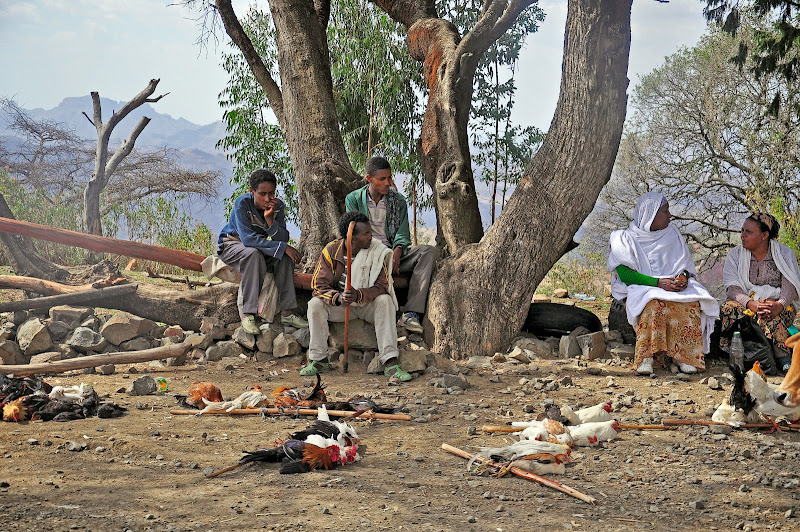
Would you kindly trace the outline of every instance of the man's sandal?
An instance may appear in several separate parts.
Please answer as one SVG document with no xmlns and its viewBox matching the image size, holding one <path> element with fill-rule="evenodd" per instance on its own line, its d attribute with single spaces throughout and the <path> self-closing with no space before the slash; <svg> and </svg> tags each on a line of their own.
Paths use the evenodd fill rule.
<svg viewBox="0 0 800 532">
<path fill-rule="evenodd" d="M 329 371 L 330 371 L 330 363 L 314 360 L 300 370 L 300 376 L 312 376 Z"/>
<path fill-rule="evenodd" d="M 407 372 L 401 369 L 398 364 L 384 368 L 384 375 L 389 378 L 393 377 L 402 382 L 406 382 L 412 380 L 412 376 Z"/>
</svg>

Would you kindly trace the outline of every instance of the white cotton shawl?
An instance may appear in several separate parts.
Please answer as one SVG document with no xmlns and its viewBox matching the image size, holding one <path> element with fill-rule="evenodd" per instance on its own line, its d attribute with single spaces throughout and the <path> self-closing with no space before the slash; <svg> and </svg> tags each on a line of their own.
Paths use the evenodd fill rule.
<svg viewBox="0 0 800 532">
<path fill-rule="evenodd" d="M 391 261 L 391 250 L 383 244 L 380 240 L 373 238 L 369 247 L 363 249 L 353 258 L 351 276 L 351 284 L 354 289 L 367 288 L 373 286 L 387 261 Z M 388 266 L 389 276 L 389 294 L 393 300 L 396 311 L 399 307 L 393 287 L 393 281 L 391 275 L 391 262 Z"/>
<path fill-rule="evenodd" d="M 627 229 L 613 232 L 610 238 L 608 262 L 608 271 L 612 272 L 612 295 L 617 299 L 626 299 L 627 318 L 630 324 L 635 326 L 644 307 L 653 299 L 686 303 L 699 302 L 701 309 L 701 326 L 703 330 L 704 351 L 708 352 L 715 319 L 719 314 L 719 305 L 702 284 L 694 278 L 690 278 L 686 289 L 680 292 L 670 292 L 657 287 L 638 285 L 627 285 L 620 280 L 616 272 L 617 266 L 624 265 L 642 274 L 659 278 L 673 278 L 686 269 L 691 275 L 696 272 L 688 247 L 678 229 L 672 226 L 656 231 L 648 230 L 658 210 L 667 201 L 660 192 L 649 192 L 640 198 L 635 209 L 633 220 Z"/>
<path fill-rule="evenodd" d="M 726 259 L 723 272 L 723 280 L 726 289 L 731 286 L 738 286 L 747 293 L 755 300 L 778 299 L 780 295 L 780 287 L 773 287 L 769 285 L 754 285 L 749 278 L 750 265 L 752 253 L 740 245 L 731 250 Z M 787 278 L 795 288 L 796 292 L 800 295 L 800 268 L 795 254 L 789 247 L 770 239 L 770 251 L 777 267 L 783 276 Z"/>
</svg>

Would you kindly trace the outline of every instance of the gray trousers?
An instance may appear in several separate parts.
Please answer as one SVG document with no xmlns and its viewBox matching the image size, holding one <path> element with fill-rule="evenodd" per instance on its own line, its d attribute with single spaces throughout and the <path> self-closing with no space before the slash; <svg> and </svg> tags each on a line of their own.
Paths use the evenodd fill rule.
<svg viewBox="0 0 800 532">
<path fill-rule="evenodd" d="M 409 284 L 407 301 L 402 310 L 406 312 L 415 312 L 419 314 L 425 313 L 430 286 L 430 282 L 434 269 L 437 252 L 435 247 L 427 245 L 422 245 L 409 248 L 408 252 L 400 259 L 399 270 L 402 273 L 412 272 Z"/>
<path fill-rule="evenodd" d="M 241 287 L 243 298 L 242 314 L 258 315 L 258 299 L 265 275 L 268 271 L 272 270 L 275 282 L 279 295 L 278 307 L 280 311 L 293 309 L 297 307 L 294 283 L 294 265 L 291 259 L 285 254 L 279 259 L 265 256 L 262 252 L 255 248 L 247 247 L 238 241 L 227 241 L 222 243 L 218 255 L 221 260 L 235 269 L 241 274 Z"/>
<path fill-rule="evenodd" d="M 382 294 L 371 302 L 363 306 L 350 306 L 350 319 L 360 319 L 374 324 L 379 353 L 379 360 L 383 363 L 390 359 L 399 355 L 397 344 L 397 334 L 394 303 L 390 295 Z M 310 337 L 308 359 L 320 361 L 328 358 L 329 321 L 338 322 L 345 322 L 345 306 L 334 306 L 326 304 L 319 297 L 314 297 L 309 301 L 307 318 L 309 323 Z"/>
</svg>

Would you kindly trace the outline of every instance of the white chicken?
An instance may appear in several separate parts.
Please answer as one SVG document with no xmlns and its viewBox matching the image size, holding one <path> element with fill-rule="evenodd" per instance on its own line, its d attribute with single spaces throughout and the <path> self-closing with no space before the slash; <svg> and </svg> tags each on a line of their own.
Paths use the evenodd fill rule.
<svg viewBox="0 0 800 532">
<path fill-rule="evenodd" d="M 610 413 L 612 408 L 610 402 L 603 402 L 591 407 L 580 409 L 574 412 L 578 419 L 578 423 L 572 423 L 576 425 L 579 424 L 609 421 L 613 420 L 613 416 Z"/>
<path fill-rule="evenodd" d="M 500 447 L 481 447 L 479 452 L 474 455 L 469 461 L 466 469 L 471 470 L 472 464 L 480 458 L 512 463 L 516 461 L 527 460 L 534 460 L 546 463 L 564 463 L 569 462 L 569 458 L 571 451 L 569 447 L 565 445 L 534 440 L 522 440 L 509 445 Z"/>
<path fill-rule="evenodd" d="M 571 436 L 577 446 L 595 446 L 600 442 L 611 441 L 617 437 L 617 430 L 620 424 L 614 419 L 607 421 L 585 423 L 569 428 Z"/>
<path fill-rule="evenodd" d="M 241 395 L 232 400 L 219 402 L 211 401 L 205 398 L 201 399 L 206 406 L 195 415 L 198 416 L 209 411 L 223 411 L 230 412 L 236 409 L 255 408 L 259 408 L 265 406 L 268 402 L 268 396 L 264 395 L 260 387 L 256 385 L 253 390 L 244 391 Z"/>
<path fill-rule="evenodd" d="M 52 400 L 64 399 L 74 401 L 81 401 L 84 399 L 84 395 L 87 391 L 87 387 L 83 382 L 78 386 L 54 386 L 49 394 L 49 398 Z"/>
</svg>

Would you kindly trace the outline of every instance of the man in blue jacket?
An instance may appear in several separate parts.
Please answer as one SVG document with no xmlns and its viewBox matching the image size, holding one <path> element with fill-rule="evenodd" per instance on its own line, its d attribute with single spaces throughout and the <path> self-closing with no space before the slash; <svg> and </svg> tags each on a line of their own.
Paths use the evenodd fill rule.
<svg viewBox="0 0 800 532">
<path fill-rule="evenodd" d="M 299 251 L 288 244 L 289 236 L 285 223 L 284 203 L 276 197 L 277 182 L 273 173 L 263 168 L 253 172 L 249 178 L 250 192 L 236 198 L 228 223 L 222 230 L 218 240 L 218 255 L 220 259 L 240 272 L 243 303 L 241 310 L 242 315 L 242 326 L 246 333 L 256 334 L 260 332 L 256 319 L 258 312 L 258 299 L 266 272 L 272 271 L 279 294 L 279 308 L 282 312 L 281 323 L 298 328 L 308 327 L 308 322 L 291 312 L 297 305 L 294 284 L 294 266 L 302 259 Z"/>
<path fill-rule="evenodd" d="M 360 211 L 369 218 L 373 237 L 381 240 L 393 253 L 393 274 L 412 272 L 409 284 L 408 297 L 398 324 L 411 332 L 422 333 L 423 329 L 419 316 L 425 313 L 431 277 L 435 266 L 436 248 L 427 245 L 411 247 L 411 242 L 408 219 L 407 204 L 404 198 L 394 187 L 390 163 L 384 157 L 371 157 L 366 164 L 366 175 L 367 185 L 350 193 L 346 198 L 346 211 Z"/>
</svg>

